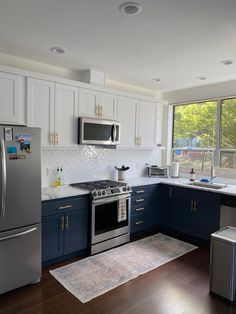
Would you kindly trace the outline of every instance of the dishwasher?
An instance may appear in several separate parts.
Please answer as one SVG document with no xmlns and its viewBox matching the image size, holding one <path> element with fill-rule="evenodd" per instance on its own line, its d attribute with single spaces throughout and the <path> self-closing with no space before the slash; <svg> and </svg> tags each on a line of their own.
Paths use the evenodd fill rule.
<svg viewBox="0 0 236 314">
<path fill-rule="evenodd" d="M 220 229 L 225 228 L 223 227 L 229 226 L 236 227 L 236 198 L 235 196 L 223 194 L 221 197 L 221 201 L 220 220 Z"/>
</svg>

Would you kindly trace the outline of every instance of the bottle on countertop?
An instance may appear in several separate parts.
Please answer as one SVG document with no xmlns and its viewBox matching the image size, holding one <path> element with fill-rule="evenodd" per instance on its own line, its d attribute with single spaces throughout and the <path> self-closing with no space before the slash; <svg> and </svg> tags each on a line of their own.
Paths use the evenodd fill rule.
<svg viewBox="0 0 236 314">
<path fill-rule="evenodd" d="M 195 172 L 193 168 L 192 168 L 190 172 L 190 181 L 195 181 Z"/>
</svg>

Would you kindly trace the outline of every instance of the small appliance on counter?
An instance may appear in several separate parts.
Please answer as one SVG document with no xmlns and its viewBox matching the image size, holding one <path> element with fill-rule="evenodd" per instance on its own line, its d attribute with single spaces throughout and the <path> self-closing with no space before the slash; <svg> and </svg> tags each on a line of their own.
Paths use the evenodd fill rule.
<svg viewBox="0 0 236 314">
<path fill-rule="evenodd" d="M 166 167 L 160 167 L 156 165 L 147 165 L 148 175 L 150 177 L 158 177 L 167 178 L 168 176 L 168 168 Z"/>
</svg>

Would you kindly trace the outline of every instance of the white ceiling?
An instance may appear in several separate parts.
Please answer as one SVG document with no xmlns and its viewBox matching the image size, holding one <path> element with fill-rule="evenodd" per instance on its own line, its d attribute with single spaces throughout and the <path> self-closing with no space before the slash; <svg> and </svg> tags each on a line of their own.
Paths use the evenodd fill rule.
<svg viewBox="0 0 236 314">
<path fill-rule="evenodd" d="M 135 0 L 144 7 L 140 15 L 130 17 L 121 15 L 118 9 L 119 5 L 125 1 L 117 0 L 0 0 L 0 52 L 75 70 L 92 69 L 106 73 L 106 78 L 161 91 L 171 90 L 236 79 L 236 1 L 232 0 Z M 55 56 L 48 50 L 55 45 L 65 48 L 67 52 L 65 55 Z M 233 59 L 235 63 L 229 66 L 221 65 L 220 61 L 225 59 Z M 153 77 L 159 77 L 163 80 L 159 83 L 151 82 Z M 204 81 L 196 80 L 197 76 L 204 76 L 208 79 Z"/>
</svg>

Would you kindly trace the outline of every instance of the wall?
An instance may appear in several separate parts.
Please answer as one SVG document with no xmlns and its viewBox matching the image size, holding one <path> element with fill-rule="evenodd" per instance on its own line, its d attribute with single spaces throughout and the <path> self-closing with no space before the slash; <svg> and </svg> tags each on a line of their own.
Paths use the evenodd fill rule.
<svg viewBox="0 0 236 314">
<path fill-rule="evenodd" d="M 186 89 L 163 93 L 163 98 L 169 102 L 171 104 L 200 100 L 203 100 L 216 97 L 231 96 L 236 96 L 236 80 L 232 80 L 232 81 L 225 82 L 208 85 L 191 88 Z"/>
<path fill-rule="evenodd" d="M 67 184 L 75 182 L 79 182 L 106 179 L 117 179 L 117 170 L 114 169 L 114 166 L 121 167 L 123 164 L 131 168 L 126 172 L 127 177 L 132 177 L 145 175 L 145 164 L 148 163 L 161 165 L 161 152 L 156 150 L 119 150 L 99 148 L 92 146 L 85 146 L 81 145 L 78 149 L 42 149 L 42 187 L 46 187 L 52 184 L 54 180 L 57 167 L 62 165 L 64 172 L 65 183 Z"/>
</svg>

